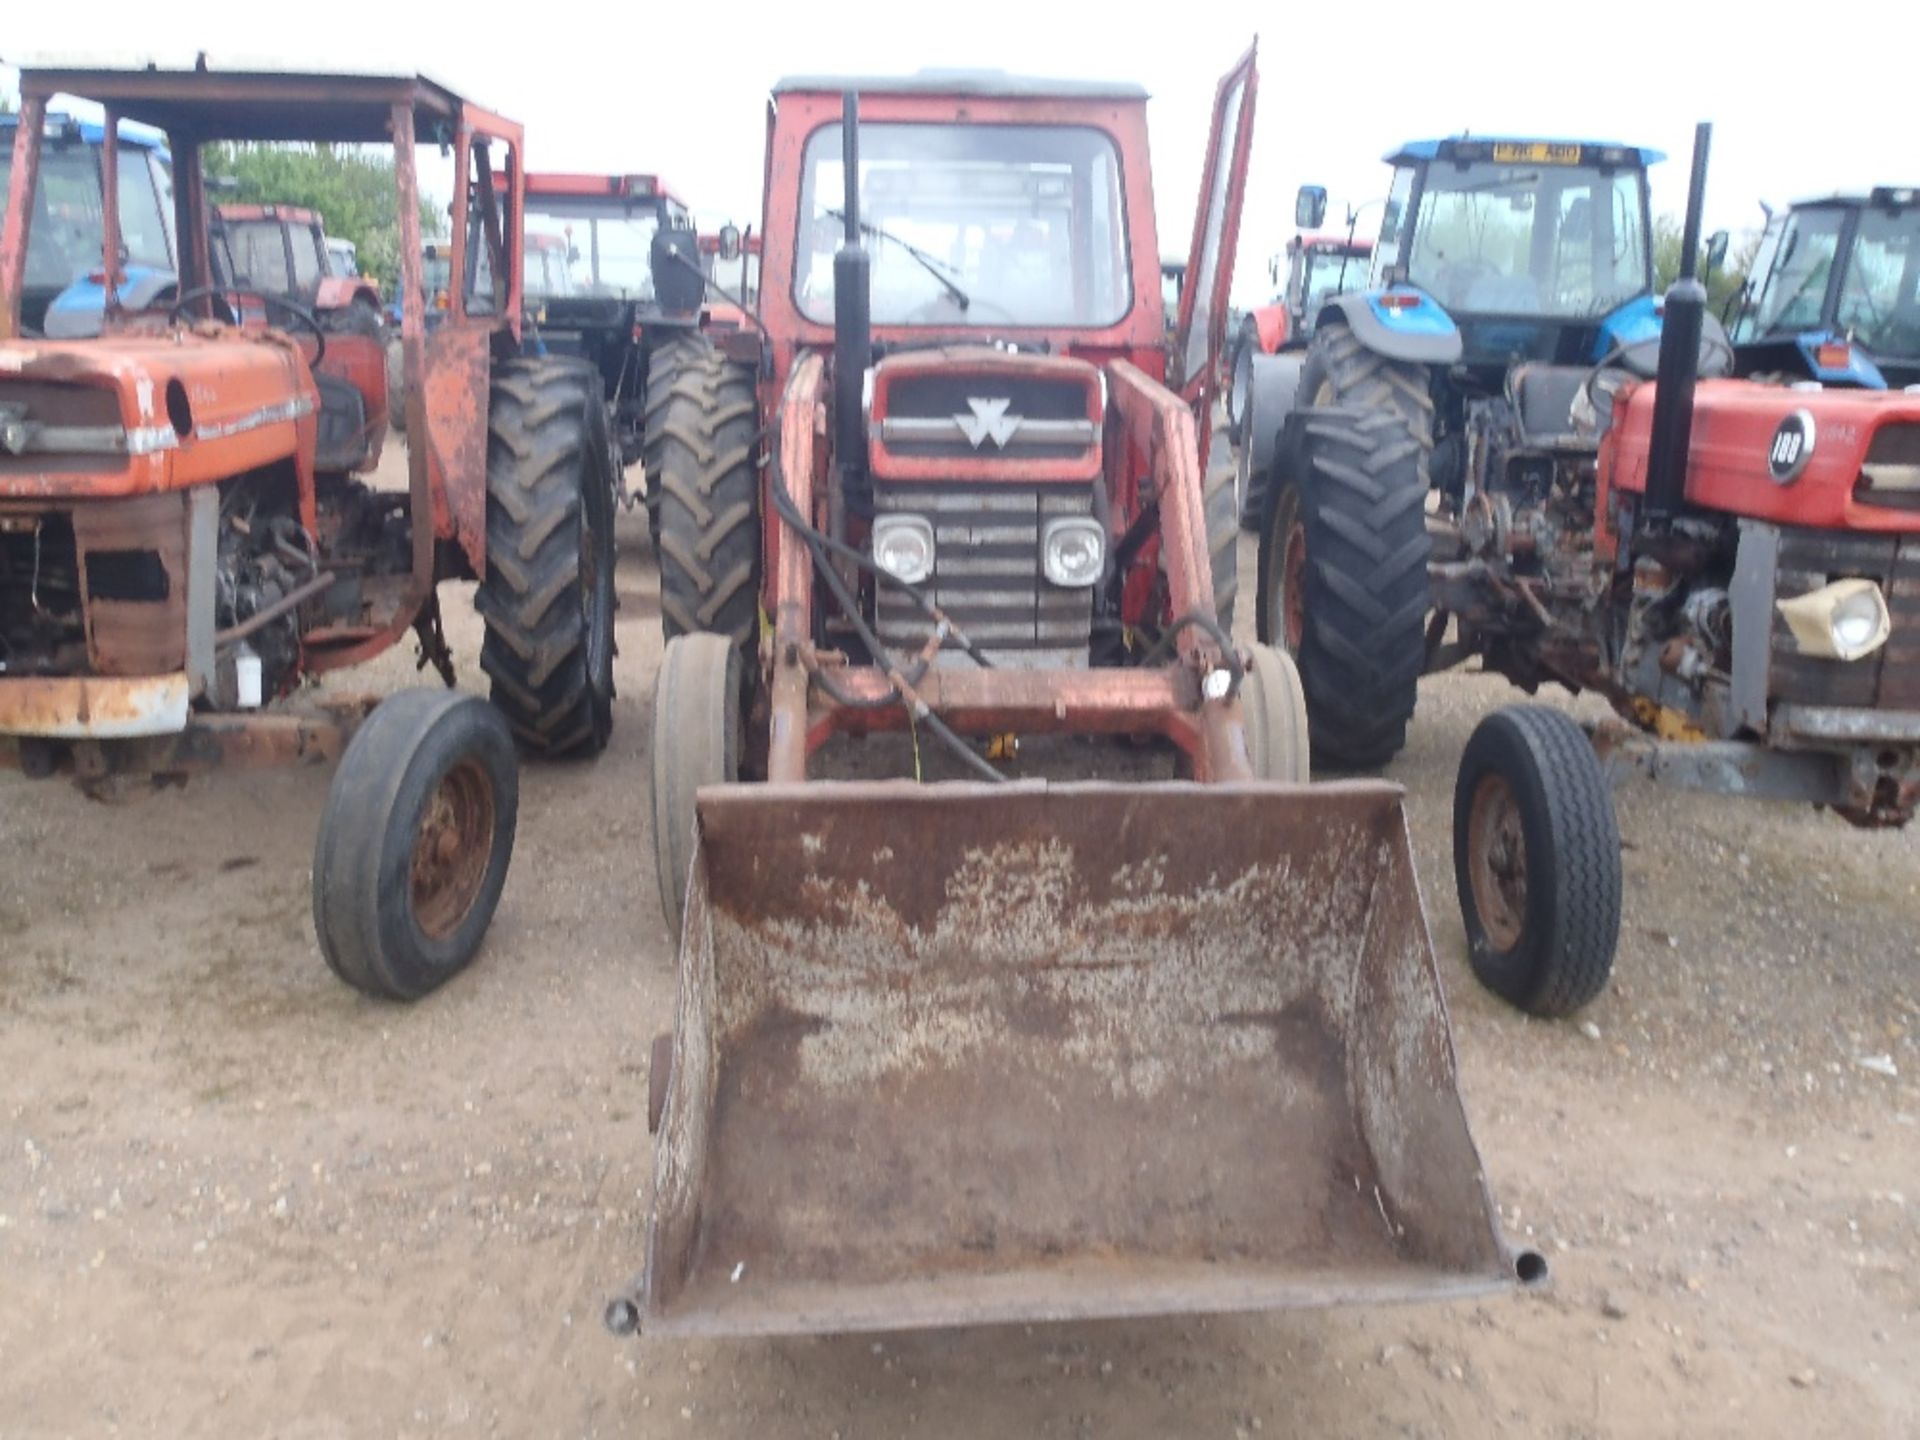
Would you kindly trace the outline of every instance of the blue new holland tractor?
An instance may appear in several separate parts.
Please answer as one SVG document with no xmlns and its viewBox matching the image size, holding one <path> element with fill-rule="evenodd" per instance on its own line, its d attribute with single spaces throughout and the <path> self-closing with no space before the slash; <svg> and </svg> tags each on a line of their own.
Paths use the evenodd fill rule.
<svg viewBox="0 0 1920 1440">
<path fill-rule="evenodd" d="M 1554 485 L 1553 446 L 1574 443 L 1581 410 L 1608 403 L 1598 376 L 1654 374 L 1662 316 L 1655 294 L 1646 170 L 1661 153 L 1613 143 L 1462 137 L 1406 144 L 1388 156 L 1394 172 L 1366 286 L 1325 301 L 1306 351 L 1260 358 L 1248 410 L 1248 519 L 1259 535 L 1258 636 L 1293 653 L 1303 677 L 1316 761 L 1350 771 L 1381 767 L 1403 747 L 1421 673 L 1462 659 L 1446 642 L 1449 615 L 1430 586 L 1429 563 L 1469 562 L 1477 533 L 1505 522 L 1485 504 L 1488 486 L 1469 482 L 1485 466 L 1539 470 L 1502 483 Z M 1701 341 L 1702 373 L 1727 373 L 1732 355 L 1723 330 L 1709 315 Z M 1297 208 L 1302 225 L 1318 224 L 1326 193 L 1307 186 Z M 1503 550 L 1516 542 L 1505 534 L 1480 538 Z M 1726 238 L 1716 234 L 1707 249 L 1717 260 Z"/>
<path fill-rule="evenodd" d="M 1741 376 L 1818 381 L 1828 386 L 1899 390 L 1920 383 L 1920 188 L 1882 186 L 1862 193 L 1840 194 L 1797 202 L 1784 212 L 1770 214 L 1748 281 L 1733 303 L 1731 327 Z"/>
</svg>

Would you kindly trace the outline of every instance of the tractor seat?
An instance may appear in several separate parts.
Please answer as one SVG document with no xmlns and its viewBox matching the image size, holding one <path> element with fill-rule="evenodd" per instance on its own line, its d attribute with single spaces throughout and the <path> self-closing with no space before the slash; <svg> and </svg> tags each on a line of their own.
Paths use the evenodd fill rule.
<svg viewBox="0 0 1920 1440">
<path fill-rule="evenodd" d="M 1590 367 L 1533 363 L 1518 366 L 1512 374 L 1510 382 L 1523 435 L 1529 442 L 1548 443 L 1581 438 L 1572 416 L 1573 403 L 1592 371 Z"/>
</svg>

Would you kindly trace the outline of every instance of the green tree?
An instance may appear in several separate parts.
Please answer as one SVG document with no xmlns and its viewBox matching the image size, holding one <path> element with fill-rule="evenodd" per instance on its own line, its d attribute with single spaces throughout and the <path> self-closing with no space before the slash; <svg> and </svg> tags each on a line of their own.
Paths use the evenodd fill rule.
<svg viewBox="0 0 1920 1440">
<path fill-rule="evenodd" d="M 354 147 L 304 144 L 224 143 L 207 146 L 203 153 L 203 166 L 220 199 L 241 203 L 282 204 L 311 208 L 322 215 L 327 233 L 354 242 L 362 273 L 386 283 L 398 274 L 399 233 L 394 169 L 390 155 Z M 433 238 L 445 227 L 440 208 L 422 198 L 419 203 L 422 234 Z"/>
<path fill-rule="evenodd" d="M 1761 239 L 1757 232 L 1747 231 L 1734 238 L 1724 262 L 1707 277 L 1708 310 L 1715 315 L 1724 314 L 1729 301 L 1744 285 Z M 1664 293 L 1679 273 L 1683 238 L 1683 222 L 1674 215 L 1660 215 L 1654 221 L 1654 260 L 1656 293 Z M 1707 258 L 1704 244 L 1698 263 L 1703 268 Z"/>
</svg>

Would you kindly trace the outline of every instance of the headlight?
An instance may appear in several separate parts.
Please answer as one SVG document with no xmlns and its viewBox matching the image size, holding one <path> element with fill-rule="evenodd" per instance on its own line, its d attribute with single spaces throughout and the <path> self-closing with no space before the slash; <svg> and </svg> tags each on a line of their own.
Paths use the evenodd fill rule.
<svg viewBox="0 0 1920 1440">
<path fill-rule="evenodd" d="M 1044 575 L 1055 585 L 1072 588 L 1091 586 L 1100 578 L 1104 562 L 1105 536 L 1099 521 L 1084 517 L 1065 517 L 1049 521 L 1043 530 L 1041 551 Z"/>
<path fill-rule="evenodd" d="M 1775 602 L 1780 613 L 1786 621 L 1802 654 L 1851 661 L 1871 654 L 1884 645 L 1891 631 L 1891 618 L 1884 595 L 1874 581 L 1856 578 L 1839 580 L 1794 599 Z"/>
<path fill-rule="evenodd" d="M 911 515 L 886 515 L 875 518 L 872 533 L 873 558 L 880 567 L 900 580 L 909 583 L 917 583 L 928 578 L 934 570 L 935 545 L 933 529 L 928 519 Z"/>
</svg>

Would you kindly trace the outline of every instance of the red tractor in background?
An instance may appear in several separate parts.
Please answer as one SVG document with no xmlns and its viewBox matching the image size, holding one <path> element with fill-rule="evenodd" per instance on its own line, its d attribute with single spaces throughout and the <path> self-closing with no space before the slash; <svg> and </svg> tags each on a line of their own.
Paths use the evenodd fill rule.
<svg viewBox="0 0 1920 1440">
<path fill-rule="evenodd" d="M 1229 353 L 1228 381 L 1224 397 L 1230 430 L 1236 448 L 1238 508 L 1242 526 L 1257 529 L 1264 499 L 1258 491 L 1271 458 L 1259 427 L 1248 424 L 1256 390 L 1253 381 L 1254 358 L 1290 350 L 1304 354 L 1316 321 L 1330 296 L 1366 285 L 1373 245 L 1348 233 L 1300 233 L 1289 240 L 1285 252 L 1285 286 L 1265 305 L 1252 309 L 1242 319 Z M 1281 281 L 1282 259 L 1276 256 L 1269 260 L 1269 277 L 1276 285 Z"/>
<path fill-rule="evenodd" d="M 939 71 L 895 80 L 787 79 L 769 106 L 760 325 L 680 372 L 656 420 L 675 445 L 661 479 L 662 660 L 654 697 L 652 805 L 661 902 L 679 939 L 675 1032 L 655 1042 L 650 1118 L 659 1135 L 644 1279 L 607 1311 L 613 1329 L 661 1334 L 792 1333 L 1298 1306 L 1490 1291 L 1539 1277 L 1543 1261 L 1505 1249 L 1465 1122 L 1398 790 L 1377 783 L 1310 787 L 1298 678 L 1283 654 L 1231 639 L 1237 537 L 1226 436 L 1211 426 L 1257 84 L 1251 52 L 1219 84 L 1174 343 L 1166 343 L 1144 91 L 1132 85 Z M 1035 774 L 1066 753 L 1126 774 L 1150 762 L 1185 779 L 1052 782 Z M 894 765 L 892 780 L 836 780 L 858 757 Z"/>
<path fill-rule="evenodd" d="M 0 255 L 0 761 L 36 777 L 68 772 L 85 784 L 176 779 L 214 766 L 339 761 L 315 849 L 312 913 L 322 953 L 340 978 L 369 994 L 411 1000 L 463 968 L 481 945 L 505 880 L 517 816 L 516 744 L 537 755 L 593 755 L 612 725 L 612 516 L 605 417 L 595 378 L 575 360 L 522 358 L 521 127 L 416 76 L 101 69 L 24 71 Z M 402 339 L 412 433 L 406 492 L 376 491 L 359 478 L 378 454 L 385 387 L 379 336 L 330 326 L 303 301 L 227 266 L 233 235 L 209 209 L 200 147 L 217 140 L 390 146 L 401 229 Z M 38 179 L 47 100 L 65 92 L 102 107 L 102 331 L 95 339 L 24 338 L 20 315 L 32 230 L 49 211 Z M 177 293 L 156 309 L 121 306 L 116 127 L 127 118 L 168 135 L 180 263 Z M 450 688 L 399 692 L 377 706 L 341 700 L 324 713 L 277 707 L 315 679 L 383 653 L 412 634 Z M 451 151 L 453 291 L 442 323 L 426 334 L 415 142 Z M 456 691 L 435 586 L 454 577 L 475 579 L 493 704 Z"/>
</svg>

